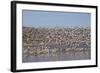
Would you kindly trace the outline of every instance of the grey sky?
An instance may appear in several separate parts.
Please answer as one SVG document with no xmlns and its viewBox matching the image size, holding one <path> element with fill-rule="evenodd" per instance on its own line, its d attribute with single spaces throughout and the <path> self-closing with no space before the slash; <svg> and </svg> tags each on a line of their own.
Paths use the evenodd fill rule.
<svg viewBox="0 0 100 73">
<path fill-rule="evenodd" d="M 68 27 L 66 26 L 70 27 L 77 26 L 75 27 L 80 26 L 84 26 L 82 27 L 90 26 L 91 22 L 91 14 L 89 13 L 82 13 L 68 12 L 57 12 L 43 11 L 36 11 L 32 10 L 34 11 L 30 10 L 23 10 L 23 15 L 22 13 L 23 19 L 23 26 L 34 27 Z"/>
</svg>

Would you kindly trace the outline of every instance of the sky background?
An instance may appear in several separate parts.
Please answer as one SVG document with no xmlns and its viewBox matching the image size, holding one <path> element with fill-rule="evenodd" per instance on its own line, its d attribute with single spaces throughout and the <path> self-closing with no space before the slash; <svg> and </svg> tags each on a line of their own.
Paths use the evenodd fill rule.
<svg viewBox="0 0 100 73">
<path fill-rule="evenodd" d="M 89 13 L 83 13 L 69 12 L 57 12 L 43 11 L 38 11 L 32 10 L 34 11 L 30 10 L 23 10 L 22 16 L 23 18 L 21 19 L 23 19 L 22 23 L 23 21 L 23 26 L 32 27 L 76 27 L 81 26 L 86 27 L 91 25 L 91 14 Z"/>
</svg>

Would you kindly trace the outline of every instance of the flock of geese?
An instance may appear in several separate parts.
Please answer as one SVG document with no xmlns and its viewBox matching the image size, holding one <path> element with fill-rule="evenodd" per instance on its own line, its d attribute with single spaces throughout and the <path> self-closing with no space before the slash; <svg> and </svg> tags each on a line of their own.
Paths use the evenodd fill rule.
<svg viewBox="0 0 100 73">
<path fill-rule="evenodd" d="M 46 56 L 55 55 L 53 54 L 58 55 L 62 53 L 73 52 L 73 53 L 77 52 L 81 52 L 85 53 L 86 51 L 90 51 L 91 45 L 91 31 L 89 27 L 84 27 L 86 28 L 81 27 L 73 28 L 57 28 L 59 29 L 50 28 L 46 29 L 48 28 L 39 28 L 27 27 L 23 27 L 23 52 L 25 56 Z"/>
</svg>

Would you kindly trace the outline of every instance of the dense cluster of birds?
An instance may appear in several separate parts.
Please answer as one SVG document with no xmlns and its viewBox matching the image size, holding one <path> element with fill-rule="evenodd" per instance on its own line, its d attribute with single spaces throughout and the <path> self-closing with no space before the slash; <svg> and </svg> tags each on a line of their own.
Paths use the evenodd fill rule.
<svg viewBox="0 0 100 73">
<path fill-rule="evenodd" d="M 53 53 L 59 54 L 69 52 L 84 52 L 88 50 L 90 50 L 91 46 L 91 32 L 90 27 L 79 27 L 63 28 L 41 28 L 27 27 L 23 27 L 23 52 L 25 56 L 30 56 L 28 55 L 35 56 L 44 56 L 42 55 L 47 56 L 48 54 L 48 56 L 52 54 Z"/>
</svg>

